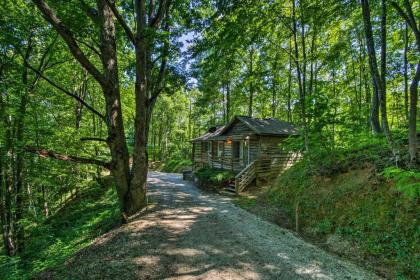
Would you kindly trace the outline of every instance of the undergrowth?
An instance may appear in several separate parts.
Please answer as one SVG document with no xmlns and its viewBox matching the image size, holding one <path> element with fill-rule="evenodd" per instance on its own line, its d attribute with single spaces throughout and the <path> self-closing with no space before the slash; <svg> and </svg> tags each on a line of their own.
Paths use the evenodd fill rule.
<svg viewBox="0 0 420 280">
<path fill-rule="evenodd" d="M 81 249 L 89 245 L 93 239 L 115 227 L 120 223 L 120 213 L 114 188 L 105 189 L 95 183 L 89 188 L 84 190 L 79 197 L 71 201 L 56 213 L 45 220 L 37 222 L 33 222 L 26 227 L 27 236 L 24 251 L 20 256 L 10 257 L 4 255 L 0 255 L 0 279 L 28 279 L 33 277 L 43 271 L 49 269 L 65 269 L 63 264 L 69 257 Z"/>
<path fill-rule="evenodd" d="M 180 173 L 184 171 L 191 170 L 192 163 L 191 160 L 187 159 L 173 159 L 163 162 L 153 162 L 150 164 L 152 169 L 159 171 L 161 171 L 171 173 Z"/>
<path fill-rule="evenodd" d="M 228 170 L 224 170 L 208 167 L 204 167 L 195 171 L 194 174 L 198 181 L 198 185 L 201 187 L 213 189 L 218 190 L 224 186 L 228 185 L 230 181 L 235 176 L 233 172 Z"/>
<path fill-rule="evenodd" d="M 280 176 L 276 184 L 268 191 L 267 195 L 270 202 L 281 207 L 293 222 L 295 218 L 296 206 L 299 211 L 299 223 L 303 234 L 313 238 L 327 240 L 328 236 L 337 235 L 351 242 L 358 248 L 364 260 L 370 260 L 378 271 L 390 278 L 399 279 L 415 279 L 420 273 L 420 247 L 418 241 L 420 237 L 420 230 L 418 216 L 420 212 L 419 201 L 420 171 L 392 167 L 393 161 L 384 143 L 379 142 L 369 143 L 355 147 L 337 149 L 333 151 L 317 150 L 306 153 L 303 159 Z"/>
</svg>

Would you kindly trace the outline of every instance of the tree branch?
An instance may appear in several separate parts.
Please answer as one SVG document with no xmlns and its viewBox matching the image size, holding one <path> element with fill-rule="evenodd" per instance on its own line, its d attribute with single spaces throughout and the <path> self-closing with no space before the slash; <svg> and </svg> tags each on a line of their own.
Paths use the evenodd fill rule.
<svg viewBox="0 0 420 280">
<path fill-rule="evenodd" d="M 156 28 L 160 23 L 163 19 L 167 9 L 169 9 L 169 0 L 160 0 L 159 3 L 159 7 L 157 13 L 155 17 L 151 19 L 150 24 L 150 26 Z"/>
<path fill-rule="evenodd" d="M 32 0 L 34 3 L 42 13 L 47 21 L 54 27 L 66 43 L 68 47 L 73 55 L 80 63 L 98 82 L 101 86 L 105 86 L 108 82 L 98 69 L 92 64 L 83 52 L 78 45 L 71 32 L 61 21 L 56 15 L 50 7 L 42 0 Z"/>
<path fill-rule="evenodd" d="M 115 4 L 110 2 L 109 0 L 105 0 L 105 1 L 110 8 L 117 19 L 117 20 L 121 26 L 124 30 L 126 34 L 129 39 L 134 45 L 136 44 L 136 40 L 134 35 L 131 29 L 126 22 L 115 6 Z"/>
<path fill-rule="evenodd" d="M 420 52 L 420 32 L 419 27 L 417 27 L 416 23 L 409 1 L 405 0 L 404 3 L 405 7 L 407 11 L 405 12 L 395 1 L 391 1 L 391 4 L 411 28 L 415 36 L 417 44 L 418 51 Z"/>
<path fill-rule="evenodd" d="M 43 158 L 53 158 L 58 160 L 84 164 L 93 164 L 101 166 L 110 170 L 112 169 L 112 164 L 109 162 L 105 162 L 100 160 L 88 158 L 74 156 L 58 153 L 53 151 L 35 147 L 29 146 L 23 149 L 27 152 L 34 153 L 38 155 Z"/>
<path fill-rule="evenodd" d="M 79 139 L 81 140 L 79 141 L 96 141 L 103 142 L 107 142 L 107 139 L 100 138 L 96 137 L 83 137 Z"/>
<path fill-rule="evenodd" d="M 69 96 L 75 99 L 82 104 L 93 113 L 100 117 L 103 120 L 105 120 L 105 116 L 103 115 L 91 106 L 88 104 L 82 99 L 76 95 L 70 92 L 54 82 L 44 75 L 39 71 L 33 67 L 28 63 L 27 66 L 29 68 L 46 81 L 51 85 L 64 93 Z"/>
<path fill-rule="evenodd" d="M 93 22 L 97 24 L 99 23 L 99 19 L 98 12 L 96 9 L 90 7 L 85 1 L 81 0 L 79 0 L 80 3 L 82 8 L 86 14 L 86 15 L 90 17 Z"/>
</svg>

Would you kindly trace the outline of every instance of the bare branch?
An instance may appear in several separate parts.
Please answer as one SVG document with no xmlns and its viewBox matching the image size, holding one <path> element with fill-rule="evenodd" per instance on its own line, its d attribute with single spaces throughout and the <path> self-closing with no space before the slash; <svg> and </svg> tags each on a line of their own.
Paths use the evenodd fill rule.
<svg viewBox="0 0 420 280">
<path fill-rule="evenodd" d="M 44 75 L 39 71 L 33 67 L 28 63 L 27 66 L 29 68 L 35 72 L 38 75 L 54 87 L 58 89 L 67 95 L 77 100 L 93 113 L 100 117 L 103 120 L 105 120 L 105 116 L 103 115 L 91 106 L 88 104 L 82 99 L 76 95 L 65 89 L 56 83 L 54 82 Z"/>
<path fill-rule="evenodd" d="M 38 155 L 42 158 L 53 158 L 58 160 L 84 164 L 93 164 L 101 166 L 110 170 L 112 169 L 112 165 L 111 162 L 105 162 L 100 160 L 88 158 L 80 157 L 58 153 L 54 151 L 44 149 L 30 146 L 23 149 L 27 152 L 34 153 Z"/>
</svg>

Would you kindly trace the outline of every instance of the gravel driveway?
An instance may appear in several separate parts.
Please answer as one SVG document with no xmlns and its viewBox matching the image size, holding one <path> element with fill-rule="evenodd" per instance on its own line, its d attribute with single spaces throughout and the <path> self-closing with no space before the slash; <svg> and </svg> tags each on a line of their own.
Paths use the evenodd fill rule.
<svg viewBox="0 0 420 280">
<path fill-rule="evenodd" d="M 232 204 L 229 198 L 213 194 L 203 193 L 188 182 L 182 181 L 180 175 L 155 172 L 149 172 L 149 196 L 154 205 L 127 224 L 98 238 L 93 244 L 68 263 L 69 271 L 68 277 L 72 279 L 288 279 L 379 279 L 377 276 L 305 242 L 288 231 L 263 220 Z"/>
</svg>

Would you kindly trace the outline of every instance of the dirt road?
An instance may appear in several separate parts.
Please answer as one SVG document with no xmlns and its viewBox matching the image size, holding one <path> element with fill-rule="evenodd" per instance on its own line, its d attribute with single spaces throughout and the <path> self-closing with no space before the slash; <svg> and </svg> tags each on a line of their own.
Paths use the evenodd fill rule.
<svg viewBox="0 0 420 280">
<path fill-rule="evenodd" d="M 98 238 L 93 245 L 69 262 L 68 278 L 73 279 L 288 279 L 379 279 L 375 275 L 324 251 L 298 238 L 288 231 L 261 219 L 232 204 L 229 198 L 201 192 L 188 182 L 182 181 L 180 175 L 155 172 L 149 172 L 149 196 L 153 206 L 129 223 Z"/>
</svg>

